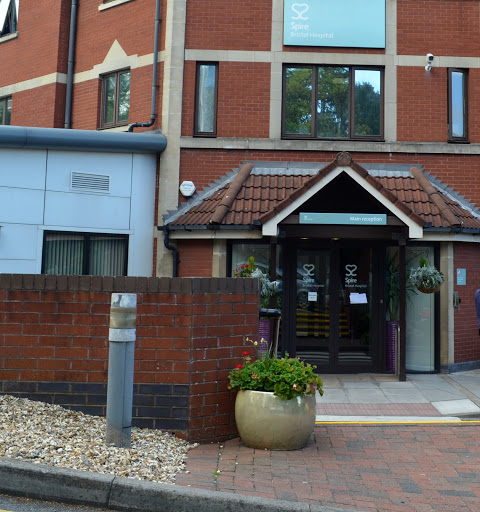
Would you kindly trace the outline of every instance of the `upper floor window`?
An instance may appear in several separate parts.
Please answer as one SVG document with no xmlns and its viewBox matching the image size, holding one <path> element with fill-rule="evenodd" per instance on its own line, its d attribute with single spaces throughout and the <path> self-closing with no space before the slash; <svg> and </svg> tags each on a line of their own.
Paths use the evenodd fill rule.
<svg viewBox="0 0 480 512">
<path fill-rule="evenodd" d="M 42 273 L 46 274 L 69 275 L 106 275 L 110 276 L 127 275 L 127 265 L 128 235 L 97 234 L 64 232 L 45 232 L 44 237 Z"/>
<path fill-rule="evenodd" d="M 98 6 L 98 10 L 101 11 L 109 9 L 126 3 L 134 0 L 103 0 L 101 4 Z"/>
<path fill-rule="evenodd" d="M 199 136 L 216 136 L 217 126 L 216 127 L 217 107 L 218 73 L 218 63 L 197 63 L 196 74 L 195 116 L 195 120 L 194 135 Z"/>
<path fill-rule="evenodd" d="M 376 68 L 339 66 L 287 66 L 283 70 L 283 98 L 282 137 L 287 138 L 342 139 L 356 139 L 379 140 L 383 139 L 383 69 Z"/>
<path fill-rule="evenodd" d="M 101 128 L 108 128 L 125 125 L 128 123 L 130 103 L 130 70 L 122 70 L 102 76 L 102 101 L 101 124 Z"/>
<path fill-rule="evenodd" d="M 11 97 L 8 97 L 0 99 L 0 125 L 10 125 L 11 113 L 12 102 L 12 98 Z"/>
<path fill-rule="evenodd" d="M 452 68 L 448 70 L 448 137 L 450 141 L 464 142 L 468 140 L 468 73 L 466 70 Z"/>
<path fill-rule="evenodd" d="M 2 36 L 16 32 L 17 28 L 19 1 L 20 0 L 0 0 L 0 36 Z"/>
</svg>

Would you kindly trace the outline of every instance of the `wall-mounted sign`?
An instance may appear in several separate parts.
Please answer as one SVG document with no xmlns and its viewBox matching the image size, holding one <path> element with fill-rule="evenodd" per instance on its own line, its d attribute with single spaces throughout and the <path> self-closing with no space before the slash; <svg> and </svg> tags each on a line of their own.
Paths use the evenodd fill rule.
<svg viewBox="0 0 480 512">
<path fill-rule="evenodd" d="M 300 213 L 299 220 L 299 224 L 324 224 L 347 225 L 387 225 L 387 218 L 386 214 L 376 214 L 354 213 Z"/>
<path fill-rule="evenodd" d="M 385 48 L 385 0 L 284 0 L 284 45 L 321 46 L 354 47 Z"/>
<path fill-rule="evenodd" d="M 466 269 L 464 268 L 457 268 L 456 272 L 457 276 L 457 285 L 466 285 Z"/>
</svg>

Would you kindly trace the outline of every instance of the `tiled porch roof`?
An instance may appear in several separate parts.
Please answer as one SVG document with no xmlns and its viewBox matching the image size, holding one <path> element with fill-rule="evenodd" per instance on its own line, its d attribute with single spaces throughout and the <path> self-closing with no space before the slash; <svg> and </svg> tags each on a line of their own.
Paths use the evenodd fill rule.
<svg viewBox="0 0 480 512">
<path fill-rule="evenodd" d="M 218 225 L 225 227 L 244 227 L 259 226 L 279 213 L 337 167 L 348 165 L 364 179 L 384 196 L 385 200 L 393 204 L 409 217 L 426 230 L 438 229 L 447 230 L 458 228 L 465 230 L 480 230 L 480 213 L 477 208 L 436 179 L 418 168 L 406 165 L 388 164 L 364 164 L 360 165 L 353 161 L 348 153 L 340 153 L 334 162 L 327 164 L 318 163 L 254 162 L 243 164 L 238 170 L 228 173 L 220 180 L 200 192 L 197 196 L 164 217 L 165 224 L 174 229 Z"/>
</svg>

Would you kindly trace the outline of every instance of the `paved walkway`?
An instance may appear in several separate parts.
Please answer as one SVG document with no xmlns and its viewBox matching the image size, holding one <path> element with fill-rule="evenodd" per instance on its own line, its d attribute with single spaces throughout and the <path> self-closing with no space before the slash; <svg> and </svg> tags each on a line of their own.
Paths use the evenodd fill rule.
<svg viewBox="0 0 480 512">
<path fill-rule="evenodd" d="M 333 507 L 343 510 L 420 512 L 433 511 L 459 512 L 480 510 L 480 421 L 480 380 L 480 370 L 446 375 L 409 375 L 406 382 L 400 383 L 390 376 L 374 375 L 324 376 L 325 395 L 317 401 L 317 424 L 306 448 L 297 451 L 283 452 L 249 449 L 238 438 L 222 444 L 202 445 L 190 451 L 185 472 L 177 476 L 177 485 Z"/>
</svg>

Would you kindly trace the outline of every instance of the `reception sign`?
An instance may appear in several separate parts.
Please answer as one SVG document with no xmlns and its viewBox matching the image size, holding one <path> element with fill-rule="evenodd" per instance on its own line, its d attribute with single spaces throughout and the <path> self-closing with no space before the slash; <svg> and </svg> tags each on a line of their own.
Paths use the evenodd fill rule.
<svg viewBox="0 0 480 512">
<path fill-rule="evenodd" d="M 387 218 L 386 214 L 376 214 L 354 213 L 300 213 L 299 218 L 299 224 L 323 224 L 346 225 L 387 225 Z"/>
<path fill-rule="evenodd" d="M 381 48 L 385 48 L 385 0 L 285 0 L 284 7 L 284 44 L 289 45 Z"/>
</svg>

